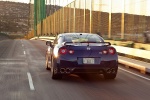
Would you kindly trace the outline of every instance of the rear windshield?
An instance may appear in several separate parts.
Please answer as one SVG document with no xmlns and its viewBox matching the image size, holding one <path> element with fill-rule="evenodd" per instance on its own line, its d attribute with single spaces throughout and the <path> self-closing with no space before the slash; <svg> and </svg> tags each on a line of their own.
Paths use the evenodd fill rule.
<svg viewBox="0 0 150 100">
<path fill-rule="evenodd" d="M 83 35 L 77 34 L 78 35 L 74 34 L 67 34 L 69 35 L 65 35 L 64 42 L 104 42 L 104 40 L 99 36 L 95 34 L 81 34 Z"/>
</svg>

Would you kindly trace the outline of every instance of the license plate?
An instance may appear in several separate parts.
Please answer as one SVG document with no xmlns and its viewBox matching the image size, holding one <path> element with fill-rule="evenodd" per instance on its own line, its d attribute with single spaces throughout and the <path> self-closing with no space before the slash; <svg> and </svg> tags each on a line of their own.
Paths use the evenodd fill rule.
<svg viewBox="0 0 150 100">
<path fill-rule="evenodd" d="M 95 62 L 94 58 L 83 58 L 83 64 L 95 64 Z"/>
</svg>

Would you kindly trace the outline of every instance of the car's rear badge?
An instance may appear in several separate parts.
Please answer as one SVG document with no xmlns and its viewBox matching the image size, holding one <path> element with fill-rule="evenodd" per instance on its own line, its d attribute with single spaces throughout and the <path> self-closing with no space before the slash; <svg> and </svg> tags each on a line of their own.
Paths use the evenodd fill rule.
<svg viewBox="0 0 150 100">
<path fill-rule="evenodd" d="M 91 48 L 89 47 L 87 47 L 87 50 L 91 50 Z"/>
</svg>

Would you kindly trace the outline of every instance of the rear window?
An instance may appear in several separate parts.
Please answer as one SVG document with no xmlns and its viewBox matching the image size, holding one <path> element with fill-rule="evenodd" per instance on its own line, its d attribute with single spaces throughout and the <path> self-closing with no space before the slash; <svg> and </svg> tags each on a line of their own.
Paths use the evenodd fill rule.
<svg viewBox="0 0 150 100">
<path fill-rule="evenodd" d="M 64 41 L 67 42 L 104 42 L 104 40 L 99 36 L 95 34 L 81 34 L 83 35 L 77 34 L 78 35 L 74 34 L 68 34 L 70 35 L 65 35 Z"/>
</svg>

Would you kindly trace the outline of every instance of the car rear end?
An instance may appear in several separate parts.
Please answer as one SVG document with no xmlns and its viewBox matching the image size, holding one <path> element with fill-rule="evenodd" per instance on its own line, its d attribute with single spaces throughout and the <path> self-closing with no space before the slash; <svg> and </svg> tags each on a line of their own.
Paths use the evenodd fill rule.
<svg viewBox="0 0 150 100">
<path fill-rule="evenodd" d="M 85 44 L 75 45 L 66 45 L 59 48 L 59 58 L 57 59 L 58 65 L 59 70 L 61 74 L 68 74 L 75 73 L 73 74 L 90 73 L 97 74 L 110 73 L 115 74 L 117 73 L 118 65 L 118 57 L 115 48 L 112 47 L 107 45 L 96 45 L 98 46 L 87 45 L 87 43 L 83 43 Z"/>
<path fill-rule="evenodd" d="M 109 79 L 113 79 L 116 77 L 118 68 L 118 56 L 115 48 L 111 46 L 111 44 L 107 42 L 103 42 L 105 41 L 99 36 L 100 35 L 87 33 L 83 34 L 77 33 L 71 34 L 73 33 L 67 34 L 68 33 L 61 35 L 60 38 L 61 42 L 56 46 L 55 45 L 54 51 L 54 55 L 56 55 L 57 68 L 57 73 L 62 75 L 67 74 L 103 74 L 105 78 Z"/>
</svg>

